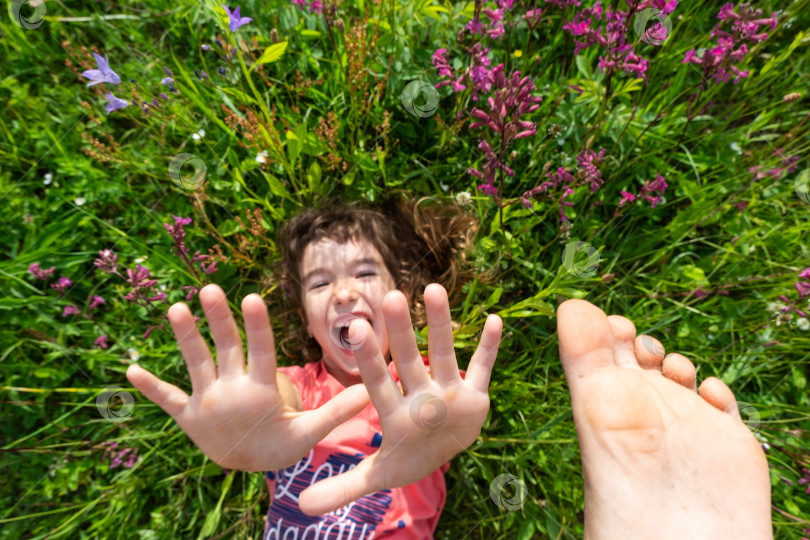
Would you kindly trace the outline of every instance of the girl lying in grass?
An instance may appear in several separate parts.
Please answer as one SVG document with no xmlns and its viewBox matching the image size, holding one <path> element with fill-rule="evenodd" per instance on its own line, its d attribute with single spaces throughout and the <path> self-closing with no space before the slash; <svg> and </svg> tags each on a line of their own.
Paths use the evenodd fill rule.
<svg viewBox="0 0 810 540">
<path fill-rule="evenodd" d="M 168 315 L 191 376 L 192 396 L 133 364 L 126 373 L 132 384 L 166 411 L 211 460 L 226 468 L 264 472 L 271 497 L 264 537 L 268 539 L 368 538 L 431 539 L 445 502 L 444 474 L 451 458 L 476 441 L 489 409 L 488 385 L 500 343 L 502 321 L 490 314 L 466 372 L 457 369 L 449 298 L 443 282 L 456 298 L 465 275 L 460 263 L 477 224 L 457 207 L 426 209 L 409 201 L 368 208 L 338 206 L 308 211 L 285 224 L 280 235 L 284 274 L 301 316 L 300 334 L 312 337 L 301 348 L 304 365 L 277 368 L 274 341 L 264 300 L 254 293 L 241 302 L 249 352 L 246 372 L 241 338 L 222 289 L 208 285 L 199 294 L 217 350 L 217 365 L 196 327 L 191 312 L 183 302 L 171 307 Z M 648 336 L 637 336 L 630 320 L 605 314 L 584 300 L 570 300 L 559 307 L 560 352 L 571 392 L 586 481 L 586 538 L 770 538 L 769 478 L 764 454 L 739 417 L 731 391 L 718 379 L 707 379 L 695 394 L 695 368 L 683 355 L 664 356 L 660 344 Z M 428 326 L 428 356 L 420 356 L 413 330 L 413 320 Z"/>
</svg>

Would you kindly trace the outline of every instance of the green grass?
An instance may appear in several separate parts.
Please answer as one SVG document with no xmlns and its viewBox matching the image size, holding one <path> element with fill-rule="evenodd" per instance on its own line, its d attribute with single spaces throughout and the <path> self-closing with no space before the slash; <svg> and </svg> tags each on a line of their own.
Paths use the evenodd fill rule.
<svg viewBox="0 0 810 540">
<path fill-rule="evenodd" d="M 696 363 L 699 378 L 719 376 L 750 408 L 749 425 L 768 444 L 776 538 L 800 538 L 810 526 L 810 499 L 798 481 L 810 469 L 807 377 L 810 339 L 795 313 L 781 320 L 767 307 L 782 295 L 797 303 L 796 276 L 810 264 L 807 236 L 810 207 L 795 191 L 808 154 L 808 1 L 755 4 L 766 14 L 780 7 L 779 24 L 739 65 L 751 73 L 738 84 L 702 84 L 698 66 L 680 63 L 687 51 L 715 46 L 710 34 L 721 4 L 681 3 L 672 15 L 672 35 L 659 47 L 640 44 L 635 51 L 650 61 L 647 85 L 619 71 L 609 79 L 596 68 L 600 51 L 593 45 L 576 57 L 558 9 L 544 2 L 518 2 L 521 12 L 533 4 L 545 11 L 531 38 L 525 22 L 488 44 L 492 62 L 533 77 L 542 106 L 523 118 L 537 122 L 537 135 L 516 140 L 504 156 L 516 176 L 503 178 L 502 195 L 517 202 L 500 210 L 493 198 L 477 191 L 468 167 L 483 167 L 479 139 L 499 143 L 487 128 L 451 127 L 455 113 L 487 105 L 443 86 L 435 115 L 411 116 L 400 101 L 404 86 L 412 80 L 440 81 L 430 57 L 438 47 L 467 65 L 455 34 L 471 18 L 473 3 L 343 1 L 338 11 L 349 33 L 355 19 L 369 15 L 365 30 L 377 40 L 358 64 L 360 85 L 346 82 L 355 41 L 327 31 L 323 17 L 301 12 L 288 2 L 244 0 L 240 11 L 255 20 L 235 33 L 252 48 L 228 64 L 200 47 L 231 38 L 224 13 L 215 2 L 46 3 L 47 16 L 39 28 L 23 29 L 6 16 L 0 25 L 3 66 L 0 72 L 0 200 L 3 204 L 1 278 L 2 436 L 0 538 L 75 538 L 260 537 L 269 499 L 262 475 L 224 471 L 206 459 L 166 414 L 130 387 L 123 373 L 136 352 L 138 363 L 181 388 L 190 389 L 184 364 L 169 329 L 143 333 L 163 315 L 125 301 L 126 283 L 93 267 L 99 249 L 114 249 L 124 269 L 141 261 L 164 286 L 169 305 L 185 298 L 181 286 L 201 283 L 175 254 L 164 226 L 173 215 L 193 217 L 186 239 L 191 252 L 219 246 L 225 258 L 210 280 L 224 287 L 234 311 L 247 293 L 265 291 L 272 309 L 283 309 L 277 289 L 261 287 L 278 255 L 274 244 L 279 223 L 329 196 L 372 200 L 395 188 L 446 199 L 470 191 L 481 225 L 474 260 L 480 271 L 497 270 L 496 284 L 470 283 L 464 303 L 455 310 L 459 361 L 464 368 L 488 312 L 504 317 L 504 338 L 491 385 L 491 413 L 478 442 L 456 458 L 446 476 L 449 493 L 436 538 L 581 538 L 584 490 L 570 403 L 557 353 L 554 308 L 565 297 L 585 298 L 611 313 L 618 313 Z M 525 209 L 517 197 L 544 181 L 543 165 L 575 171 L 585 146 L 606 149 L 601 190 L 576 189 L 566 228 L 558 220 L 559 189 Z M 96 67 L 90 51 L 106 54 L 122 81 L 112 93 L 131 102 L 136 77 L 141 99 L 165 91 L 171 99 L 147 116 L 133 105 L 105 115 L 103 90 L 73 73 Z M 489 484 L 502 473 L 523 479 L 528 495 L 519 511 L 506 512 L 489 499 Z M 111 422 L 97 412 L 96 397 L 107 386 L 120 386 L 134 395 L 134 412 L 124 422 Z M 169 179 L 169 162 L 181 152 L 198 156 L 208 169 L 202 186 L 191 190 Z M 562 264 L 564 247 L 577 240 L 598 249 L 598 270 L 585 277 Z M 620 190 L 636 192 L 658 173 L 670 184 L 660 205 L 637 202 L 619 209 Z M 64 299 L 26 271 L 35 262 L 75 281 Z M 130 469 L 103 461 L 105 441 L 136 449 L 141 459 Z M 62 317 L 63 307 L 98 294 L 108 301 L 89 317 Z M 270 43 L 272 28 L 288 46 L 277 60 L 247 72 Z M 749 167 L 783 168 L 777 147 L 786 158 L 798 156 L 794 169 L 755 182 Z M 332 112 L 338 128 L 331 143 L 316 136 L 316 126 Z M 254 235 L 237 221 L 260 209 L 262 231 Z M 164 64 L 172 70 L 179 95 L 160 85 Z M 256 115 L 240 128 L 227 113 Z M 92 345 L 102 333 L 110 337 L 106 351 Z M 330 171 L 329 153 L 347 163 Z M 276 336 L 290 329 L 276 317 Z M 193 70 L 205 70 L 210 80 L 199 81 Z M 266 149 L 268 164 L 254 159 Z M 391 132 L 381 133 L 387 113 Z M 810 312 L 807 297 L 796 305 Z M 363 104 L 364 84 L 372 99 Z M 201 315 L 197 298 L 189 306 Z"/>
</svg>

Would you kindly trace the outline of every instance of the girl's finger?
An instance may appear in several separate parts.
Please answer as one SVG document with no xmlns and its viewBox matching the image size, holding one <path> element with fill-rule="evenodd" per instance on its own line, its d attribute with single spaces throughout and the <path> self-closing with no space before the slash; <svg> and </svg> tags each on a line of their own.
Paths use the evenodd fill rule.
<svg viewBox="0 0 810 540">
<path fill-rule="evenodd" d="M 496 359 L 500 343 L 503 324 L 501 318 L 493 314 L 487 318 L 478 347 L 472 357 L 468 368 L 466 372 L 465 382 L 472 384 L 472 388 L 488 394 L 491 373 Z"/>
<path fill-rule="evenodd" d="M 189 308 L 183 303 L 176 303 L 168 311 L 168 317 L 179 347 L 186 363 L 191 381 L 193 394 L 200 392 L 217 378 L 216 367 L 207 345 L 199 333 Z"/>
<path fill-rule="evenodd" d="M 354 355 L 363 380 L 367 388 L 372 402 L 377 411 L 380 418 L 387 416 L 397 408 L 402 395 L 387 367 L 371 327 L 367 321 L 358 318 L 351 321 L 349 328 L 349 342 L 354 343 L 360 343 L 360 347 L 354 350 Z"/>
<path fill-rule="evenodd" d="M 208 284 L 199 293 L 201 303 L 207 319 L 215 345 L 219 377 L 232 377 L 244 375 L 244 358 L 243 345 L 237 326 L 230 309 L 224 292 L 218 285 Z"/>
<path fill-rule="evenodd" d="M 427 286 L 424 294 L 428 328 L 428 353 L 432 377 L 441 385 L 449 384 L 460 380 L 455 354 L 450 310 L 446 290 L 441 285 L 433 283 Z"/>
<path fill-rule="evenodd" d="M 137 365 L 133 364 L 128 367 L 126 374 L 129 381 L 143 394 L 150 400 L 162 408 L 168 414 L 174 418 L 182 413 L 190 398 L 187 394 L 177 387 L 160 379 L 151 373 Z"/>
<path fill-rule="evenodd" d="M 248 351 L 248 375 L 254 381 L 272 386 L 276 384 L 276 369 L 277 365 L 274 348 L 274 340 L 266 306 L 263 299 L 257 294 L 250 294 L 243 299 L 242 306 L 242 311 L 244 319 Z"/>
<path fill-rule="evenodd" d="M 383 300 L 383 310 L 389 341 L 389 348 L 392 358 L 395 363 L 399 377 L 406 395 L 429 383 L 429 377 L 420 354 L 415 338 L 407 302 L 404 294 L 397 290 L 389 292 Z"/>
</svg>

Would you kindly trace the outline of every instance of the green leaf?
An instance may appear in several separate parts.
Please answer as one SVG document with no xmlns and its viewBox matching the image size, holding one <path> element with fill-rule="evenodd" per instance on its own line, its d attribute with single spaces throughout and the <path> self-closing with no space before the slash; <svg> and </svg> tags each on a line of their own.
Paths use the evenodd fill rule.
<svg viewBox="0 0 810 540">
<path fill-rule="evenodd" d="M 286 131 L 287 143 L 287 148 L 288 158 L 290 163 L 293 168 L 295 167 L 296 161 L 300 153 L 302 148 L 302 144 L 297 135 L 293 131 Z"/>
<path fill-rule="evenodd" d="M 583 56 L 576 56 L 575 61 L 578 69 L 586 78 L 591 79 L 593 78 L 593 74 L 591 68 L 589 60 Z"/>
<path fill-rule="evenodd" d="M 303 38 L 308 39 L 317 38 L 321 36 L 320 32 L 316 30 L 307 29 L 303 29 L 299 32 Z"/>
<path fill-rule="evenodd" d="M 322 172 L 317 160 L 313 160 L 310 165 L 307 177 L 309 185 L 311 191 L 316 192 L 318 188 L 322 176 Z"/>
<path fill-rule="evenodd" d="M 277 61 L 285 51 L 288 43 L 284 41 L 272 45 L 266 49 L 260 58 L 250 67 L 251 72 L 256 66 Z"/>
</svg>

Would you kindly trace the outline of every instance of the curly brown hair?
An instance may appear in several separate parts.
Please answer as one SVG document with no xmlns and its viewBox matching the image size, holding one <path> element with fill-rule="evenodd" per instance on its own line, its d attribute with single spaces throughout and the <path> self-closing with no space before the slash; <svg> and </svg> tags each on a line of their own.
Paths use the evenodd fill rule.
<svg viewBox="0 0 810 540">
<path fill-rule="evenodd" d="M 295 329 L 280 342 L 281 350 L 288 356 L 309 361 L 320 359 L 322 352 L 316 340 L 307 335 L 307 323 L 303 308 L 303 295 L 301 263 L 305 249 L 310 243 L 328 239 L 343 243 L 361 238 L 371 243 L 379 252 L 398 289 L 404 293 L 409 302 L 411 318 L 415 326 L 422 327 L 426 324 L 425 308 L 422 297 L 425 286 L 434 282 L 442 284 L 447 291 L 451 307 L 461 300 L 462 287 L 475 273 L 468 259 L 468 252 L 478 228 L 478 221 L 456 204 L 448 204 L 426 197 L 416 200 L 402 193 L 394 193 L 377 203 L 347 203 L 335 198 L 322 207 L 304 212 L 288 220 L 280 229 L 278 244 L 281 255 L 280 267 L 275 269 L 271 277 L 292 300 L 294 307 L 286 312 L 287 326 Z M 304 324 L 295 324 L 299 316 Z"/>
</svg>

